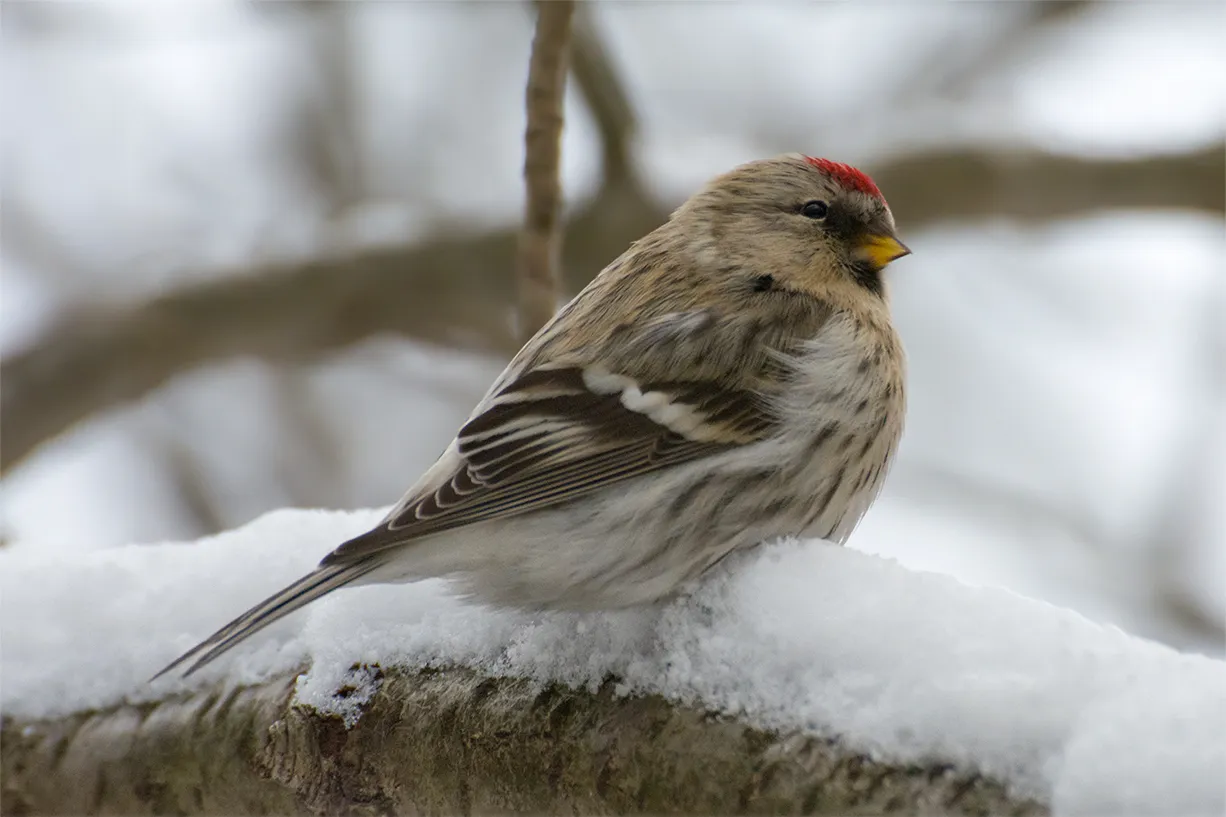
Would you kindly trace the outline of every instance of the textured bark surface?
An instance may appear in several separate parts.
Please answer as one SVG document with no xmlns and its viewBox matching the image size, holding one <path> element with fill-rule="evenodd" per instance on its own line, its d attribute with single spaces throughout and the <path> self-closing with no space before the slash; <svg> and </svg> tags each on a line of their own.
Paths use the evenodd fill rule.
<svg viewBox="0 0 1226 817">
<path fill-rule="evenodd" d="M 761 732 L 728 718 L 670 704 L 659 698 L 620 698 L 607 686 L 595 694 L 554 685 L 543 690 L 524 680 L 484 679 L 464 670 L 387 676 L 352 730 L 336 718 L 291 705 L 292 679 L 223 694 L 213 693 L 38 723 L 5 718 L 1 735 L 4 814 L 394 814 L 586 813 L 1043 814 L 1040 804 L 1010 799 L 994 781 L 946 766 L 889 766 L 841 749 L 837 742 Z"/>
</svg>

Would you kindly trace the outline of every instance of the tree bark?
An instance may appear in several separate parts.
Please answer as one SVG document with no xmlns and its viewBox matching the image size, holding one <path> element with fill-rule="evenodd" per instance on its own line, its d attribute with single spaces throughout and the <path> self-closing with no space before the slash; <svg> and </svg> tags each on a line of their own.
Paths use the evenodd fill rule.
<svg viewBox="0 0 1226 817">
<path fill-rule="evenodd" d="M 542 688 L 526 680 L 483 678 L 470 671 L 457 669 L 416 674 L 387 673 L 352 729 L 336 717 L 292 704 L 293 678 L 225 693 L 217 692 L 41 722 L 5 718 L 1 731 L 4 814 L 235 814 L 566 813 L 1043 814 L 1046 808 L 1035 802 L 1010 798 L 997 782 L 943 764 L 889 765 L 843 748 L 838 741 L 763 732 L 730 719 L 653 698 L 618 698 L 609 682 L 596 693 L 554 685 Z"/>
</svg>

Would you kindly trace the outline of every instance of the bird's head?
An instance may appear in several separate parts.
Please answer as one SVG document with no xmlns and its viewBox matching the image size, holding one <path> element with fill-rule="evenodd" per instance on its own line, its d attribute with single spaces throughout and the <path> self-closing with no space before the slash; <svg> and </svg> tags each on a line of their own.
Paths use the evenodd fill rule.
<svg viewBox="0 0 1226 817">
<path fill-rule="evenodd" d="M 880 190 L 866 174 L 846 164 L 794 154 L 748 163 L 716 178 L 678 210 L 674 218 L 691 224 L 709 225 L 709 229 L 686 229 L 686 234 L 696 237 L 693 250 L 726 267 L 752 267 L 774 277 L 779 286 L 821 295 L 855 286 L 881 296 L 884 291 L 880 273 L 888 264 L 910 252 L 896 235 L 893 216 Z"/>
</svg>

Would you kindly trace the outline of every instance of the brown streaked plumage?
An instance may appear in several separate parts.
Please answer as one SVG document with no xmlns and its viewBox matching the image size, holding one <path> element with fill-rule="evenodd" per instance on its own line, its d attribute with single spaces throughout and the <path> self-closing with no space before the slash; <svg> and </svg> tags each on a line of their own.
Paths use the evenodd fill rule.
<svg viewBox="0 0 1226 817">
<path fill-rule="evenodd" d="M 487 603 L 533 609 L 599 609 L 650 603 L 679 591 L 730 552 L 773 537 L 797 534 L 844 542 L 878 492 L 901 432 L 904 411 L 902 347 L 891 324 L 881 270 L 908 250 L 895 238 L 892 214 L 872 180 L 846 165 L 794 155 L 744 165 L 714 180 L 604 270 L 515 356 L 445 452 L 375 529 L 340 545 L 316 571 L 242 615 L 162 671 L 193 661 L 189 673 L 277 619 L 344 585 L 449 576 L 458 592 Z"/>
</svg>

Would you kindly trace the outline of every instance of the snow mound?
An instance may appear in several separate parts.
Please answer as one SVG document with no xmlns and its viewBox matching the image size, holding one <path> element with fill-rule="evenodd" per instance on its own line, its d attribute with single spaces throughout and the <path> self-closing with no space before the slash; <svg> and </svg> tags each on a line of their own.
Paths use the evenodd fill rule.
<svg viewBox="0 0 1226 817">
<path fill-rule="evenodd" d="M 298 683 L 299 701 L 353 720 L 375 677 L 354 664 L 410 667 L 465 665 L 490 673 L 594 687 L 613 674 L 625 693 L 651 693 L 739 716 L 762 727 L 841 737 L 847 745 L 889 762 L 939 760 L 1001 778 L 1018 794 L 1049 802 L 1057 813 L 1222 814 L 1226 809 L 1226 662 L 1186 654 L 1098 625 L 1072 612 L 999 590 L 966 586 L 947 576 L 909 571 L 889 560 L 816 542 L 785 542 L 766 546 L 722 567 L 693 595 L 662 607 L 616 613 L 531 615 L 486 609 L 453 599 L 440 581 L 344 590 L 279 623 L 192 678 L 148 684 L 149 675 L 229 619 L 303 573 L 340 541 L 375 524 L 382 512 L 339 513 L 295 510 L 272 513 L 243 528 L 191 544 L 162 544 L 57 555 L 26 542 L 0 550 L 0 706 L 6 714 L 39 719 L 213 684 L 258 682 L 313 661 Z M 340 699 L 333 693 L 343 685 L 356 690 Z"/>
</svg>

